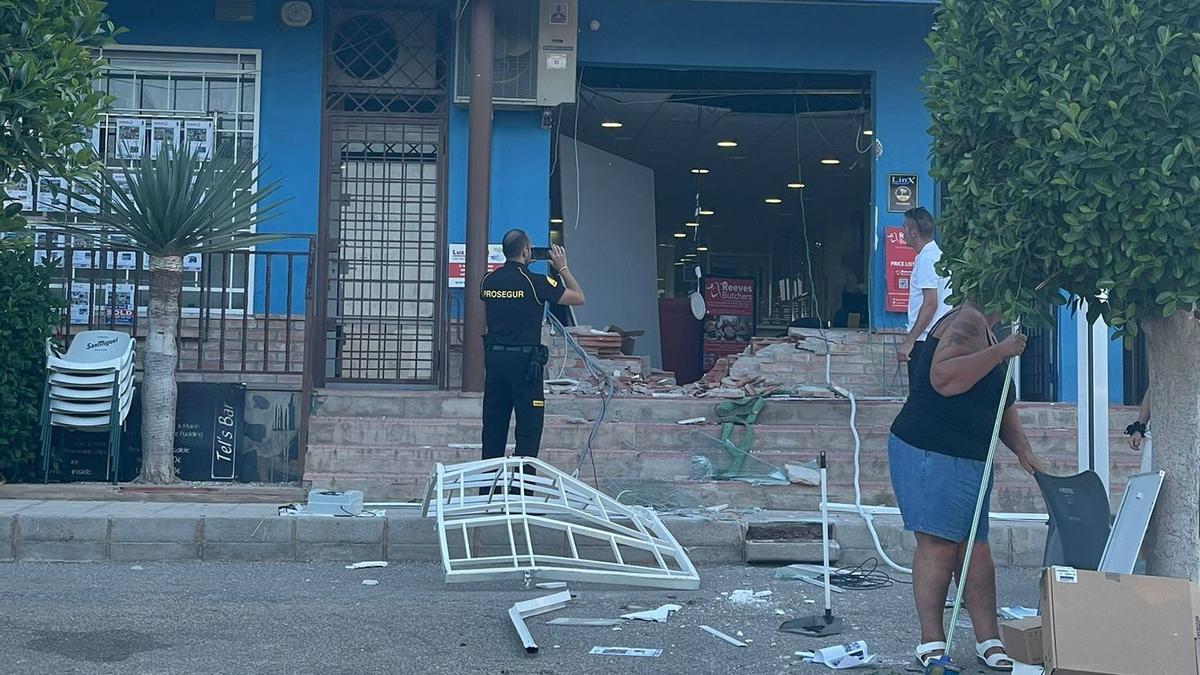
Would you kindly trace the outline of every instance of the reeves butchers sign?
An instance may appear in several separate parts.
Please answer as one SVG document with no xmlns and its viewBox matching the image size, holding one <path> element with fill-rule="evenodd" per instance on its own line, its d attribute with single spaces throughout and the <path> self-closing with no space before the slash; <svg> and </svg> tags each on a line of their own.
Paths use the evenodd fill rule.
<svg viewBox="0 0 1200 675">
<path fill-rule="evenodd" d="M 746 279 L 708 278 L 705 282 L 705 301 L 708 314 L 753 315 L 754 281 Z"/>
<path fill-rule="evenodd" d="M 755 285 L 752 279 L 709 277 L 704 280 L 704 296 L 707 314 L 705 318 L 703 330 L 703 370 L 708 373 L 720 357 L 742 352 L 749 344 L 754 332 Z"/>
</svg>

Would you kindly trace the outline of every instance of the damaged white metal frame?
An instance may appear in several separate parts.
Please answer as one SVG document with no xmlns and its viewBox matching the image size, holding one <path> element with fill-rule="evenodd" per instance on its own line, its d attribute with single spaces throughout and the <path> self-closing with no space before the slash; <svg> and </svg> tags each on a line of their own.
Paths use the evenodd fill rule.
<svg viewBox="0 0 1200 675">
<path fill-rule="evenodd" d="M 525 623 L 525 619 L 561 609 L 571 600 L 571 593 L 567 589 L 558 593 L 515 603 L 509 610 L 510 619 L 520 638 L 527 653 L 537 653 L 539 649 Z"/>
<path fill-rule="evenodd" d="M 435 516 L 446 582 L 467 582 L 507 578 L 537 578 L 633 585 L 665 589 L 692 590 L 699 588 L 699 575 L 686 553 L 653 510 L 623 504 L 542 461 L 526 457 L 510 457 L 450 465 L 437 464 L 430 474 L 422 516 Z M 562 533 L 562 541 L 547 543 L 545 533 Z M 498 534 L 499 541 L 485 539 L 484 532 Z"/>
</svg>

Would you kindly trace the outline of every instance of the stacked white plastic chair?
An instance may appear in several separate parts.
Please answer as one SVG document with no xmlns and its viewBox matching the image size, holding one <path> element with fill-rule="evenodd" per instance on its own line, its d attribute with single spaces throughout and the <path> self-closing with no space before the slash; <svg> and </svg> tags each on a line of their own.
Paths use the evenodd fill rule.
<svg viewBox="0 0 1200 675">
<path fill-rule="evenodd" d="M 108 454 L 109 478 L 116 483 L 119 468 L 121 429 L 130 411 L 134 390 L 134 342 L 127 333 L 99 330 L 79 333 L 73 338 L 66 354 L 59 354 L 48 340 L 46 351 L 47 358 L 46 377 L 42 411 L 42 454 L 44 481 L 49 479 L 51 434 L 53 426 L 92 432 L 109 431 Z"/>
</svg>

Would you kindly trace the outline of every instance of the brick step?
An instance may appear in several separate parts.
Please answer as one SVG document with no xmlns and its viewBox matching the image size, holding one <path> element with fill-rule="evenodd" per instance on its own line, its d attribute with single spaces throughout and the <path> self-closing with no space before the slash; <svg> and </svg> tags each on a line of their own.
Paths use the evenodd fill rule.
<svg viewBox="0 0 1200 675">
<path fill-rule="evenodd" d="M 345 447 L 364 446 L 423 446 L 443 447 L 455 444 L 479 443 L 480 423 L 461 419 L 430 419 L 368 418 L 317 416 L 311 419 L 309 437 L 311 444 Z M 657 423 L 604 423 L 596 432 L 593 447 L 650 450 L 717 449 L 722 427 L 715 425 L 682 425 Z M 853 450 L 854 438 L 848 425 L 759 425 L 754 427 L 753 452 L 794 451 L 815 453 L 824 450 L 832 452 Z M 593 428 L 588 424 L 572 423 L 561 417 L 551 416 L 546 420 L 543 447 L 583 448 Z M 1065 453 L 1075 456 L 1076 432 L 1066 429 L 1031 429 L 1026 432 L 1037 453 L 1049 456 Z M 889 434 L 888 427 L 859 425 L 858 432 L 865 453 L 875 449 L 885 453 Z M 1110 440 L 1114 447 L 1120 447 L 1123 437 L 1115 432 Z M 733 438 L 736 443 L 741 437 L 741 430 L 735 430 Z"/>
<path fill-rule="evenodd" d="M 479 421 L 482 408 L 482 396 L 448 392 L 354 391 L 322 389 L 317 392 L 313 416 L 428 418 L 461 418 Z M 616 398 L 610 402 L 607 420 L 672 423 L 679 420 L 703 417 L 714 419 L 718 400 L 697 398 L 665 398 Z M 792 424 L 848 424 L 851 409 L 848 401 L 828 399 L 769 400 L 759 417 L 759 425 Z M 1038 428 L 1076 428 L 1076 408 L 1070 404 L 1021 403 L 1022 416 L 1027 426 Z M 599 414 L 601 406 L 600 398 L 564 395 L 552 395 L 547 398 L 547 413 L 591 420 Z M 860 425 L 889 425 L 903 405 L 900 400 L 860 400 L 857 420 Z M 1114 407 L 1110 415 L 1110 428 L 1120 431 L 1136 413 L 1132 408 Z"/>
</svg>

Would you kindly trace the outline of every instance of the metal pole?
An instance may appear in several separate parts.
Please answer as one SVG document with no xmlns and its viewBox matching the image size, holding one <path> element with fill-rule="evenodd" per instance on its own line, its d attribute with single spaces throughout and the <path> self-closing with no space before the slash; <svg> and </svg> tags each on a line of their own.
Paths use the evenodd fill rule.
<svg viewBox="0 0 1200 675">
<path fill-rule="evenodd" d="M 471 79 L 469 117 L 466 261 L 464 299 L 463 372 L 462 391 L 482 392 L 484 381 L 484 358 L 482 336 L 485 329 L 485 309 L 478 290 L 486 271 L 488 252 L 488 227 L 490 199 L 490 174 L 493 104 L 492 100 L 493 80 L 494 0 L 474 0 L 471 4 Z"/>
<path fill-rule="evenodd" d="M 1099 475 L 1107 490 L 1109 486 L 1108 343 L 1108 325 L 1100 318 L 1090 325 L 1087 320 L 1087 304 L 1083 302 L 1076 312 L 1077 335 L 1078 435 L 1078 471 L 1093 470 Z"/>
</svg>

